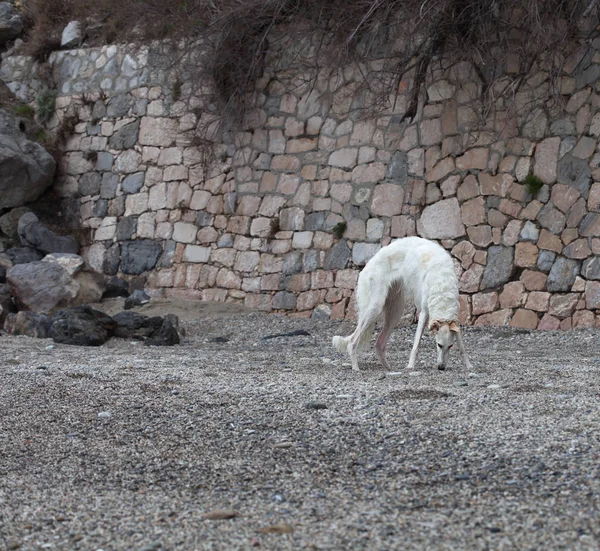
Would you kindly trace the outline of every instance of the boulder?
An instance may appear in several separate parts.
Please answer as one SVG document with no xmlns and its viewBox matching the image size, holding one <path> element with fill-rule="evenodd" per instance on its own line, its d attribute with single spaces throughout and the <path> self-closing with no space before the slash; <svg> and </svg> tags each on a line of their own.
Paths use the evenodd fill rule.
<svg viewBox="0 0 600 551">
<path fill-rule="evenodd" d="M 25 264 L 17 264 L 7 272 L 7 280 L 16 303 L 20 308 L 38 313 L 50 314 L 58 308 L 66 306 L 76 297 L 80 287 L 62 266 L 55 263 L 38 261 Z"/>
<path fill-rule="evenodd" d="M 30 247 L 21 247 L 15 248 L 7 249 L 4 253 L 13 265 L 21 264 L 25 264 L 42 260 L 44 255 L 35 249 Z"/>
<path fill-rule="evenodd" d="M 53 157 L 39 144 L 30 141 L 23 136 L 12 136 L 5 134 L 0 134 L 0 209 L 4 209 L 21 206 L 38 198 L 52 183 L 56 167 L 56 163 Z"/>
<path fill-rule="evenodd" d="M 105 343 L 113 335 L 117 325 L 111 317 L 88 306 L 82 306 L 56 312 L 51 319 L 51 324 L 49 335 L 55 342 L 63 344 L 68 344 L 80 346 L 99 346 Z"/>
<path fill-rule="evenodd" d="M 5 284 L 0 284 L 0 307 L 2 311 L 0 313 L 0 328 L 8 315 L 17 311 L 17 309 L 13 301 L 9 286 Z"/>
<path fill-rule="evenodd" d="M 129 286 L 128 282 L 118 277 L 114 276 L 109 279 L 106 285 L 106 288 L 103 294 L 102 299 L 110 298 L 125 297 L 125 298 L 129 297 Z"/>
<path fill-rule="evenodd" d="M 163 318 L 158 316 L 154 317 L 149 317 L 145 315 L 130 311 L 124 311 L 113 316 L 114 321 L 118 324 L 114 334 L 116 337 L 128 339 L 145 339 L 149 337 L 161 328 L 163 324 Z"/>
<path fill-rule="evenodd" d="M 4 323 L 4 331 L 12 335 L 23 335 L 35 338 L 48 338 L 51 322 L 50 318 L 43 314 L 38 314 L 27 311 L 20 311 L 22 312 L 8 314 Z"/>
<path fill-rule="evenodd" d="M 67 271 L 70 276 L 74 276 L 76 273 L 80 272 L 84 265 L 84 261 L 82 257 L 76 254 L 68 253 L 53 253 L 45 256 L 42 260 L 44 262 L 51 262 L 59 264 Z"/>
<path fill-rule="evenodd" d="M 151 298 L 144 291 L 137 289 L 125 300 L 124 307 L 125 310 L 128 310 L 136 306 L 140 306 L 149 302 Z"/>
<path fill-rule="evenodd" d="M 23 23 L 22 18 L 15 8 L 12 2 L 0 2 L 0 45 L 4 44 L 8 41 L 14 40 L 22 34 L 23 30 Z"/>
<path fill-rule="evenodd" d="M 19 243 L 18 225 L 19 219 L 25 214 L 32 211 L 27 207 L 16 207 L 0 217 L 0 231 L 10 239 L 16 243 Z"/>
<path fill-rule="evenodd" d="M 78 21 L 70 21 L 67 25 L 63 30 L 61 37 L 61 47 L 65 49 L 76 48 L 80 46 L 83 40 L 83 32 L 81 23 Z"/>
<path fill-rule="evenodd" d="M 164 318 L 161 325 L 145 342 L 144 345 L 163 346 L 172 346 L 180 343 L 180 338 L 177 330 L 174 326 L 172 322 Z"/>
<path fill-rule="evenodd" d="M 71 236 L 59 236 L 46 227 L 42 222 L 40 222 L 36 215 L 30 212 L 25 214 L 19 219 L 18 228 L 18 232 L 21 242 L 25 246 L 30 246 L 46 254 L 57 253 L 63 253 L 78 254 L 80 246 L 76 239 Z"/>
</svg>

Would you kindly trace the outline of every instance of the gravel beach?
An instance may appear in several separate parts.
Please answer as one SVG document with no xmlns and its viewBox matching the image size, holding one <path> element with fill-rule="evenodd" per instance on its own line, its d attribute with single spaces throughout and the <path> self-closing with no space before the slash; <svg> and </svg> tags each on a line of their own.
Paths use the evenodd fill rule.
<svg viewBox="0 0 600 551">
<path fill-rule="evenodd" d="M 332 335 L 351 333 L 354 323 L 310 320 L 254 313 L 233 306 L 153 303 L 137 311 L 179 314 L 186 333 L 180 346 L 161 348 L 114 338 L 101 348 L 71 347 L 23 337 L 0 336 L 0 550 L 241 550 L 245 549 L 372 550 L 600 550 L 600 331 L 534 332 L 504 328 L 464 328 L 465 339 L 474 369 L 466 373 L 454 349 L 446 372 L 436 370 L 433 338 L 425 337 L 416 371 L 405 371 L 415 327 L 399 328 L 392 337 L 388 356 L 395 372 L 389 373 L 378 364 L 372 347 L 361 355 L 362 372 L 351 372 L 348 358 L 337 354 L 330 344 Z"/>
</svg>

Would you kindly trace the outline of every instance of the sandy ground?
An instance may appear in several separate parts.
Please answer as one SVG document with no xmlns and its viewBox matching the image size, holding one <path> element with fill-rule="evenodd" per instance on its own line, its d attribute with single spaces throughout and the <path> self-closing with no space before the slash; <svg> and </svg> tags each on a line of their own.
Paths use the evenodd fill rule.
<svg viewBox="0 0 600 551">
<path fill-rule="evenodd" d="M 332 335 L 351 333 L 353 324 L 262 315 L 231 306 L 154 301 L 138 312 L 180 315 L 187 335 L 180 346 L 161 349 L 115 338 L 101 348 L 70 347 L 22 337 L 0 337 L 0 549 L 33 550 L 239 550 L 245 549 L 426 550 L 595 550 L 600 549 L 600 361 L 597 329 L 550 333 L 467 328 L 464 335 L 475 367 L 466 373 L 454 352 L 449 371 L 436 371 L 432 338 L 426 337 L 416 371 L 404 370 L 415 328 L 402 328 L 393 335 L 389 359 L 400 374 L 390 375 L 377 363 L 372 348 L 361 356 L 362 372 L 351 372 L 348 361 L 329 346 Z M 265 338 L 293 331 L 307 334 Z"/>
</svg>

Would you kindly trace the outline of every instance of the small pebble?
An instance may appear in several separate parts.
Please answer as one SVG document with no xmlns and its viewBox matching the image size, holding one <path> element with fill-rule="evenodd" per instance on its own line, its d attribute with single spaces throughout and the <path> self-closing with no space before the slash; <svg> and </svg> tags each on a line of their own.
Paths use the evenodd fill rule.
<svg viewBox="0 0 600 551">
<path fill-rule="evenodd" d="M 274 445 L 274 448 L 279 449 L 287 449 L 292 447 L 294 445 L 290 442 L 281 442 Z"/>
<path fill-rule="evenodd" d="M 353 398 L 353 395 L 349 394 L 339 394 L 341 395 L 336 395 L 336 398 L 341 399 L 349 399 Z"/>
<path fill-rule="evenodd" d="M 140 551 L 153 551 L 157 549 L 160 549 L 162 546 L 161 542 L 157 541 L 151 543 L 140 548 Z"/>
<path fill-rule="evenodd" d="M 466 381 L 462 380 L 455 380 L 452 384 L 456 387 L 463 387 L 468 386 L 468 383 Z"/>
<path fill-rule="evenodd" d="M 498 384 L 491 384 L 486 387 L 489 389 L 499 389 L 500 387 L 500 385 Z"/>
<path fill-rule="evenodd" d="M 308 409 L 312 409 L 317 410 L 328 409 L 328 407 L 326 404 L 317 402 L 311 402 L 306 405 L 307 410 Z"/>
<path fill-rule="evenodd" d="M 396 371 L 398 372 L 387 372 L 386 375 L 392 377 L 396 377 L 404 375 L 404 372 L 400 371 Z"/>
<path fill-rule="evenodd" d="M 111 412 L 105 411 L 103 412 L 98 413 L 98 417 L 101 418 L 111 418 L 112 416 Z"/>
<path fill-rule="evenodd" d="M 412 371 L 407 374 L 412 377 L 420 376 L 421 374 L 421 372 L 419 371 Z"/>
</svg>

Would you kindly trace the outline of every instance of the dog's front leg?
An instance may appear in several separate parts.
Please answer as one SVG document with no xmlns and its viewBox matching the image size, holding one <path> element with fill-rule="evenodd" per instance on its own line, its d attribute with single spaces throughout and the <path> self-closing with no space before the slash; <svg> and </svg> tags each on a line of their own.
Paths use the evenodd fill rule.
<svg viewBox="0 0 600 551">
<path fill-rule="evenodd" d="M 416 332 L 412 350 L 411 352 L 407 369 L 414 369 L 417 357 L 419 347 L 420 343 L 425 327 L 427 320 L 427 315 L 424 311 L 420 311 L 419 318 Z"/>
<path fill-rule="evenodd" d="M 469 370 L 472 369 L 472 365 L 468 357 L 464 343 L 462 339 L 462 335 L 459 331 L 456 335 L 459 349 L 462 359 L 464 367 Z"/>
</svg>

